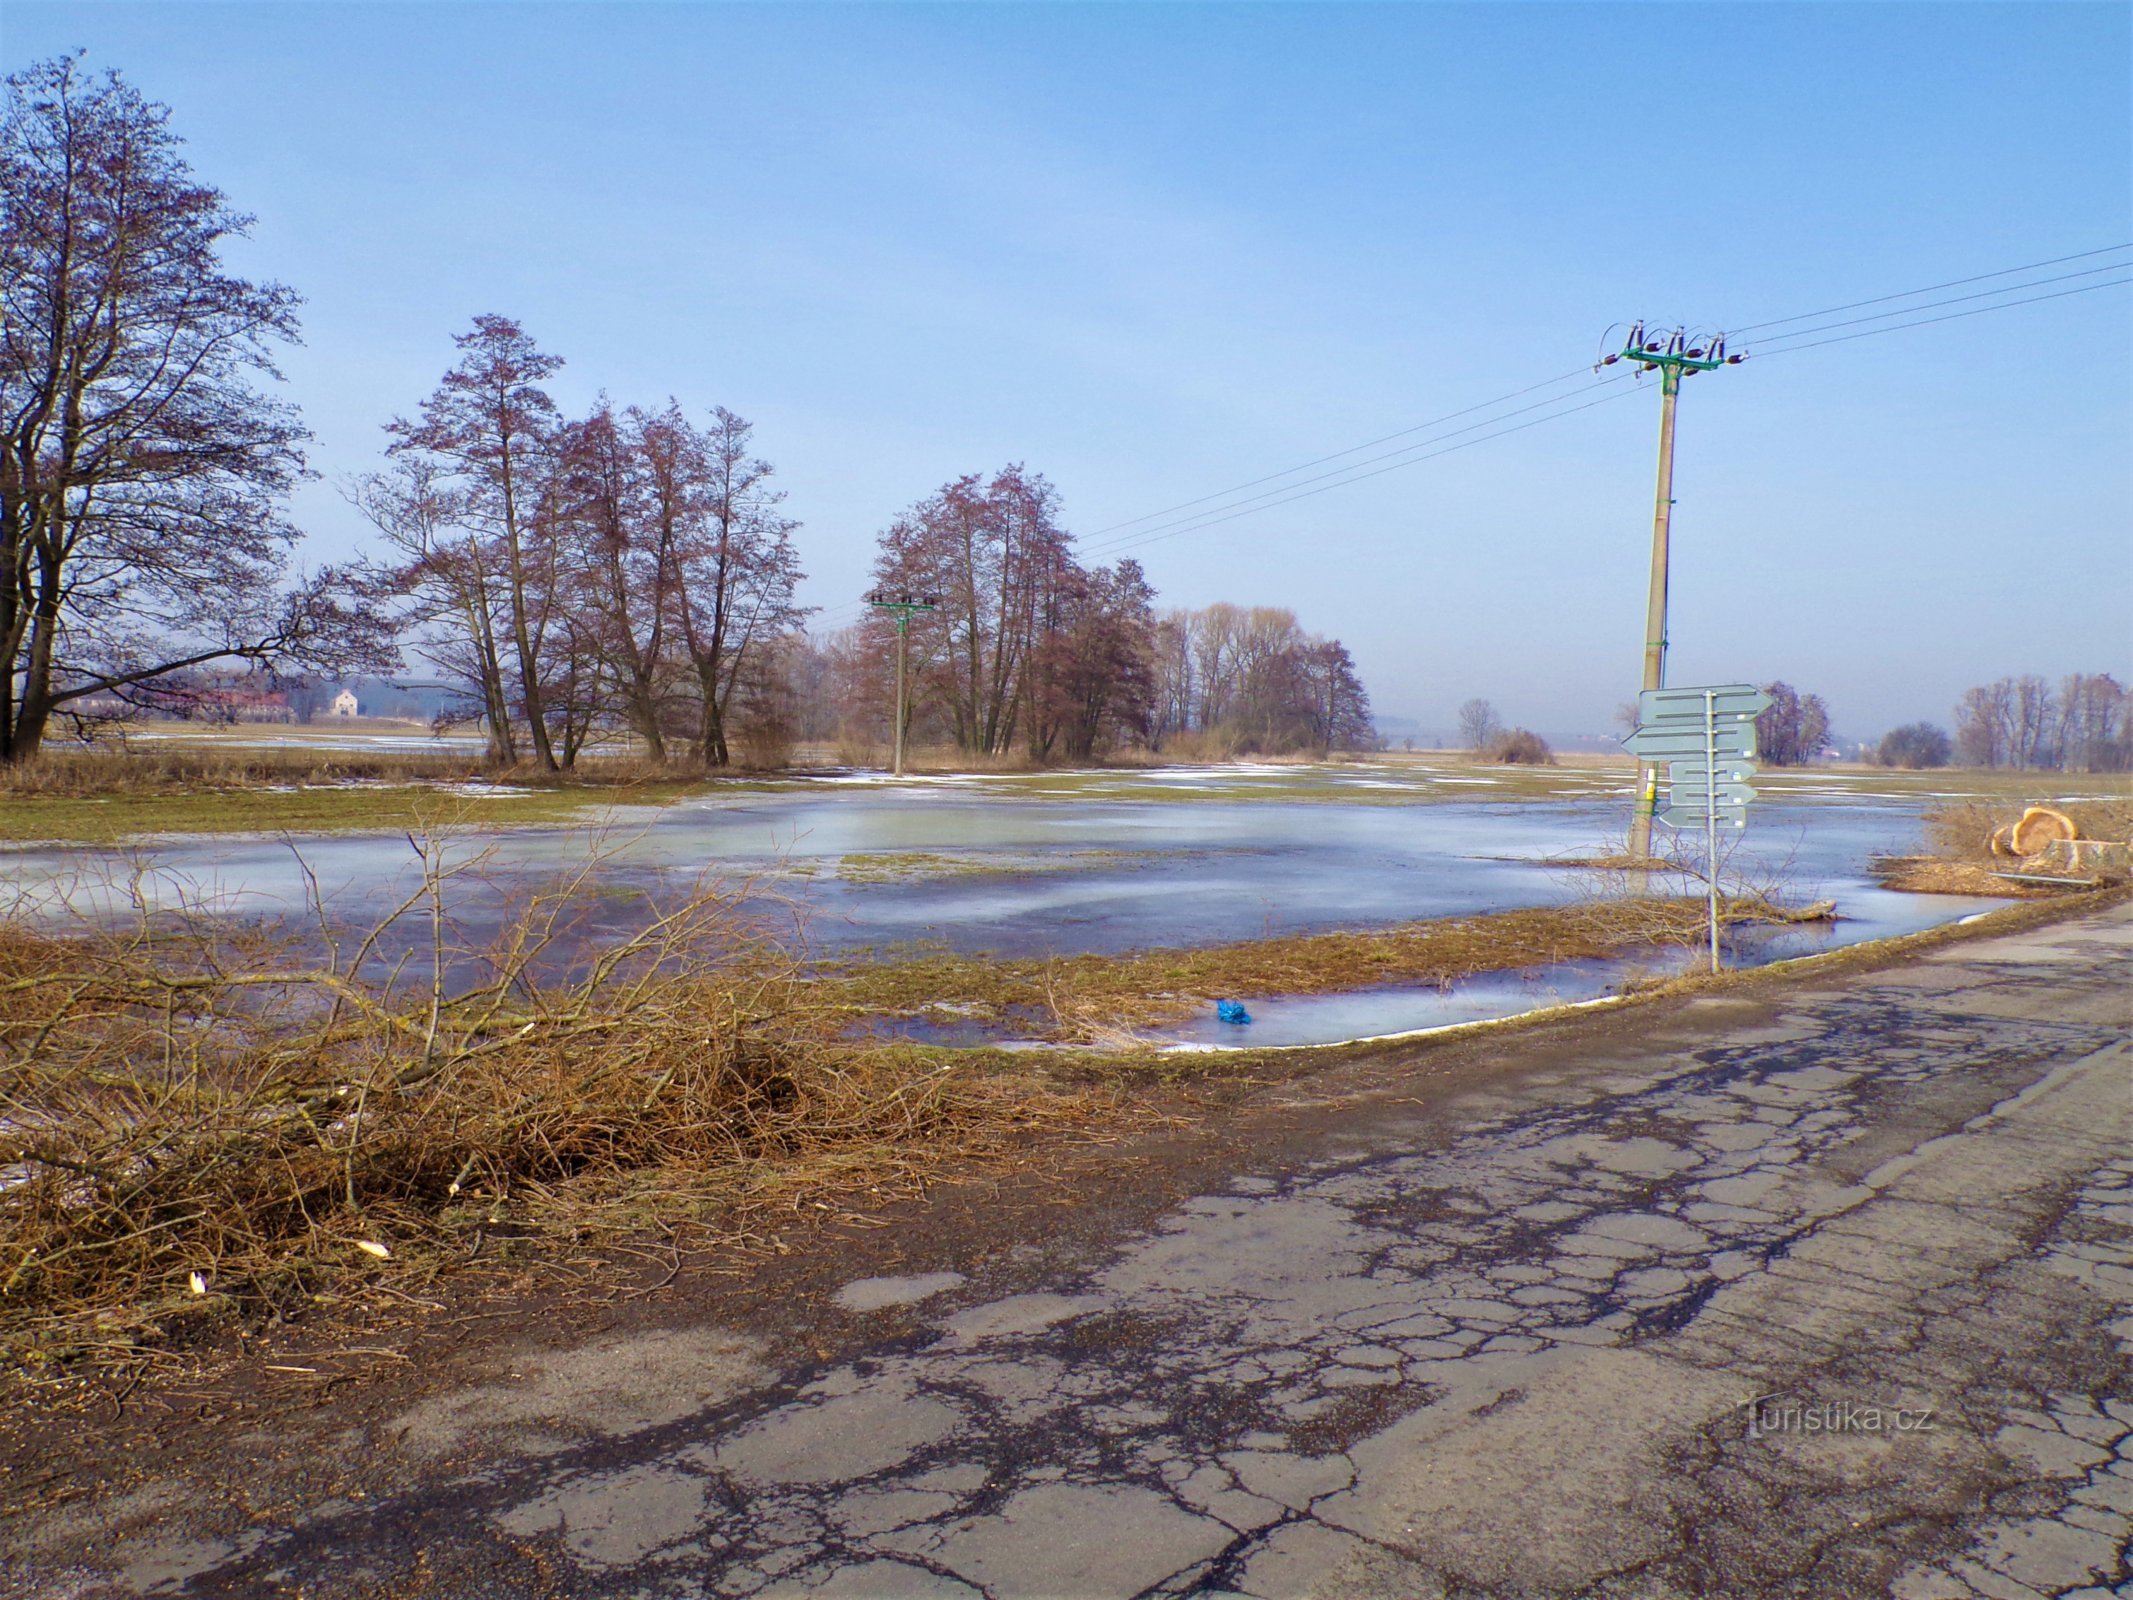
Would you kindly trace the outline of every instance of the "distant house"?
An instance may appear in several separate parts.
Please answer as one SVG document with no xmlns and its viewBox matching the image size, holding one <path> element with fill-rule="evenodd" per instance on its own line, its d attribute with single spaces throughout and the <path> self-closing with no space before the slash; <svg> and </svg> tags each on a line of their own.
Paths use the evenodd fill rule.
<svg viewBox="0 0 2133 1600">
<path fill-rule="evenodd" d="M 332 700 L 329 714 L 335 717 L 346 718 L 356 718 L 360 713 L 359 700 L 352 690 L 343 689 Z"/>
</svg>

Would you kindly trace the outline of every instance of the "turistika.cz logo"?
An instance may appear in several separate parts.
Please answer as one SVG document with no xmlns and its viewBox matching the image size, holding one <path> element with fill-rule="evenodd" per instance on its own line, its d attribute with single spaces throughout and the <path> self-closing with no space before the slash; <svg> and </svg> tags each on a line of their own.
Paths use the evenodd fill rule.
<svg viewBox="0 0 2133 1600">
<path fill-rule="evenodd" d="M 1741 1403 L 1748 1416 L 1747 1437 L 1833 1435 L 1872 1435 L 1928 1432 L 1934 1429 L 1935 1407 L 1887 1407 L 1850 1401 L 1809 1401 L 1784 1390 Z"/>
</svg>

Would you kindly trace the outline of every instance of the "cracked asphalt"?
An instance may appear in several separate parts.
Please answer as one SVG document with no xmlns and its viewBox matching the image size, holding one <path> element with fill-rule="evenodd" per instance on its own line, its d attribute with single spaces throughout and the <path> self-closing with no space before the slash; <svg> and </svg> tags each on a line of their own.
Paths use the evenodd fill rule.
<svg viewBox="0 0 2133 1600">
<path fill-rule="evenodd" d="M 54 1600 L 138 1594 L 869 1597 L 1394 1596 L 1415 1600 L 1577 1596 L 2090 1599 L 2133 1592 L 2133 1085 L 2126 978 L 2133 910 L 2123 907 L 1753 999 L 1715 993 L 1645 1033 L 1440 1091 L 1365 1098 L 1323 1120 L 1314 1141 L 1169 1208 L 1155 1223 L 1060 1251 L 1003 1238 L 995 1267 L 854 1280 L 834 1296 L 858 1352 L 811 1363 L 774 1359 L 761 1336 L 705 1324 L 628 1333 L 523 1360 L 317 1447 L 370 1464 L 372 1488 L 248 1514 L 170 1484 L 116 1494 L 7 1535 L 0 1581 Z"/>
</svg>

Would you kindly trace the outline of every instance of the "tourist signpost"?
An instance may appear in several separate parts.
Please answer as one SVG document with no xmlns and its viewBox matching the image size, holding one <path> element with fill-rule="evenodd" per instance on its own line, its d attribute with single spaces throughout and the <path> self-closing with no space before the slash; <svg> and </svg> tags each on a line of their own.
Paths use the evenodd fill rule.
<svg viewBox="0 0 2133 1600">
<path fill-rule="evenodd" d="M 1758 796 L 1748 782 L 1755 772 L 1755 718 L 1772 703 L 1768 695 L 1748 684 L 1645 690 L 1638 699 L 1638 728 L 1622 743 L 1644 763 L 1667 766 L 1666 805 L 1657 819 L 1680 831 L 1701 824 L 1706 836 L 1711 971 L 1720 970 L 1717 836 L 1720 825 L 1745 828 L 1747 805 Z"/>
</svg>

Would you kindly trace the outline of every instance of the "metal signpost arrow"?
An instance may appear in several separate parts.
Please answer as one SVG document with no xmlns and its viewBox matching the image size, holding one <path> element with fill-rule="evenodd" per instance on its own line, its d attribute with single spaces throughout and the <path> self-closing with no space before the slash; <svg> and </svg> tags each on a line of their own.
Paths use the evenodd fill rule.
<svg viewBox="0 0 2133 1600">
<path fill-rule="evenodd" d="M 1652 726 L 1703 727 L 1708 713 L 1722 724 L 1743 721 L 1750 723 L 1772 703 L 1767 695 L 1750 684 L 1650 689 L 1640 694 L 1638 704 L 1639 733 Z"/>
<path fill-rule="evenodd" d="M 1752 760 L 1756 754 L 1753 722 L 1723 722 L 1717 725 L 1714 738 L 1708 741 L 1700 716 L 1694 728 L 1663 725 L 1641 728 L 1623 743 L 1635 754 L 1656 764 L 1686 759 L 1701 761 L 1713 744 L 1721 758 L 1742 758 Z"/>
<path fill-rule="evenodd" d="M 1721 819 L 1738 828 L 1745 825 L 1744 808 L 1758 797 L 1758 791 L 1744 783 L 1720 781 L 1712 782 L 1707 772 L 1685 773 L 1677 766 L 1670 775 L 1665 816 L 1678 816 L 1681 820 L 1670 823 L 1676 827 L 1701 821 L 1706 810 L 1715 807 Z"/>
<path fill-rule="evenodd" d="M 1755 770 L 1755 718 L 1771 704 L 1770 697 L 1751 685 L 1734 685 L 1649 689 L 1639 696 L 1637 729 L 1622 743 L 1649 766 L 1667 765 L 1667 804 L 1657 819 L 1680 830 L 1701 820 L 1706 833 L 1706 869 L 1711 971 L 1720 971 L 1717 831 L 1721 821 L 1734 828 L 1745 827 L 1747 806 L 1758 794 L 1747 782 Z"/>
</svg>

